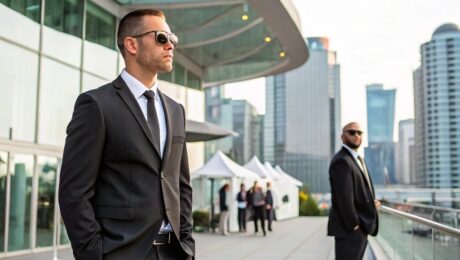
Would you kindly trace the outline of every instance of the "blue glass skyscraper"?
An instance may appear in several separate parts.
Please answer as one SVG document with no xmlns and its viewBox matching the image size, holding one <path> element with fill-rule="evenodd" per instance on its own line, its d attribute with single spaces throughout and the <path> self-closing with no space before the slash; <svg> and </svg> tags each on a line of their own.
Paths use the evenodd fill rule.
<svg viewBox="0 0 460 260">
<path fill-rule="evenodd" d="M 460 182 L 460 63 L 460 28 L 454 24 L 444 24 L 435 30 L 430 41 L 422 44 L 420 48 L 421 56 L 421 65 L 414 73 L 415 115 L 415 134 L 416 168 L 417 185 L 421 187 L 434 188 L 460 188 Z"/>
<path fill-rule="evenodd" d="M 395 168 L 395 146 L 393 142 L 394 123 L 395 97 L 396 89 L 384 90 L 382 84 L 373 84 L 366 87 L 367 99 L 367 118 L 368 140 L 368 147 L 365 148 L 365 156 L 367 165 L 369 168 L 374 184 L 392 184 L 396 183 Z"/>
</svg>

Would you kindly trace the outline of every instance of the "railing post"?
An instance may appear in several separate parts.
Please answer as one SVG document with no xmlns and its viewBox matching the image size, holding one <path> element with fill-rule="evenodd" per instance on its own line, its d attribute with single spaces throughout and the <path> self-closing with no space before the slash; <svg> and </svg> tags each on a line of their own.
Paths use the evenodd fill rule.
<svg viewBox="0 0 460 260">
<path fill-rule="evenodd" d="M 411 220 L 411 229 L 412 237 L 411 235 L 412 249 L 412 259 L 415 260 L 415 256 L 414 245 L 415 241 L 414 240 L 414 221 Z"/>
<path fill-rule="evenodd" d="M 435 247 L 434 236 L 434 232 L 435 232 L 433 228 L 431 228 L 432 232 L 432 250 L 433 258 L 431 259 L 435 260 Z"/>
</svg>

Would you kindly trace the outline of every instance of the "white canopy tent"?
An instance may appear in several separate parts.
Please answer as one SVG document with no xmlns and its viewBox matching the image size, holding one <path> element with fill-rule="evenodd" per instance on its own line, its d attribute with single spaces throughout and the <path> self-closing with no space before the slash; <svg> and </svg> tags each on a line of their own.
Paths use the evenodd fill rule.
<svg viewBox="0 0 460 260">
<path fill-rule="evenodd" d="M 214 179 L 225 179 L 230 185 L 230 190 L 227 195 L 227 205 L 229 205 L 230 216 L 229 227 L 229 232 L 238 231 L 237 216 L 237 209 L 236 196 L 239 190 L 241 183 L 244 183 L 247 188 L 256 180 L 260 179 L 259 175 L 239 165 L 233 161 L 223 153 L 221 151 L 217 151 L 216 153 L 204 166 L 192 173 L 191 179 L 201 178 L 201 189 L 194 189 L 194 193 L 198 192 L 201 194 L 194 194 L 194 208 L 204 208 L 207 203 L 205 202 L 206 192 L 211 192 L 211 215 L 214 208 L 219 210 L 219 198 L 217 193 L 215 197 L 212 191 L 213 189 Z M 205 188 L 207 179 L 211 179 L 211 190 Z"/>
<path fill-rule="evenodd" d="M 289 218 L 298 217 L 299 213 L 299 188 L 285 177 L 283 174 L 275 170 L 269 162 L 265 162 L 264 165 L 268 172 L 270 172 L 274 177 L 275 181 L 273 186 L 274 192 L 274 199 L 278 204 L 274 206 L 276 210 L 276 216 L 278 220 L 288 219 Z"/>
<path fill-rule="evenodd" d="M 283 178 L 284 178 L 288 181 L 296 186 L 300 187 L 303 186 L 303 183 L 295 178 L 291 176 L 285 172 L 284 171 L 279 165 L 276 165 L 274 169 L 279 173 L 281 174 Z"/>
<path fill-rule="evenodd" d="M 258 179 L 259 177 L 257 174 L 239 165 L 233 161 L 223 153 L 219 150 L 204 166 L 192 173 L 192 179 L 197 177 L 220 178 L 239 178 Z"/>
<path fill-rule="evenodd" d="M 264 166 L 260 161 L 257 156 L 253 156 L 251 160 L 244 165 L 243 167 L 255 173 L 260 177 L 261 181 L 261 183 L 266 184 L 264 183 L 269 182 L 273 181 L 273 179 L 271 175 L 269 174 L 267 170 Z"/>
</svg>

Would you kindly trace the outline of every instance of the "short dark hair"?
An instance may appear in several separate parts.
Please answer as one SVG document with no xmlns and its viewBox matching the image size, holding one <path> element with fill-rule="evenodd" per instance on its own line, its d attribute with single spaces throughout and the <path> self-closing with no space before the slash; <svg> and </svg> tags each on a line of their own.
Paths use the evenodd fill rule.
<svg viewBox="0 0 460 260">
<path fill-rule="evenodd" d="M 166 20 L 164 13 L 160 10 L 154 9 L 140 9 L 131 12 L 125 15 L 120 21 L 118 29 L 117 38 L 117 44 L 120 51 L 124 57 L 124 39 L 127 37 L 138 34 L 143 33 L 144 28 L 143 27 L 143 20 L 144 16 L 157 16 L 162 18 Z"/>
</svg>

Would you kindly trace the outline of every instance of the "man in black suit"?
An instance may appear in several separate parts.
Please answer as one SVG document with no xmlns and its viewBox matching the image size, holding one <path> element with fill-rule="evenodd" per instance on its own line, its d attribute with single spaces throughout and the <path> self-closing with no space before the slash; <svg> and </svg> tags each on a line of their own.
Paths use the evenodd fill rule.
<svg viewBox="0 0 460 260">
<path fill-rule="evenodd" d="M 61 173 L 59 192 L 59 200 L 61 212 L 72 246 L 75 258 L 87 260 L 98 259 L 191 259 L 195 249 L 191 221 L 192 193 L 185 138 L 185 113 L 183 107 L 159 91 L 157 73 L 172 71 L 173 53 L 178 38 L 171 33 L 162 11 L 145 9 L 131 12 L 120 21 L 117 38 L 117 42 L 124 59 L 126 67 L 117 79 L 97 89 L 83 93 L 77 98 L 72 119 L 68 126 Z"/>
<path fill-rule="evenodd" d="M 219 205 L 220 211 L 219 226 L 219 230 L 221 234 L 225 236 L 228 235 L 228 228 L 229 212 L 229 208 L 227 202 L 227 193 L 229 192 L 230 188 L 229 184 L 225 184 L 220 188 L 219 193 Z"/>
<path fill-rule="evenodd" d="M 328 226 L 328 235 L 335 237 L 335 253 L 336 259 L 344 259 L 349 260 L 358 259 L 362 259 L 364 254 L 367 243 L 367 235 L 377 235 L 378 229 L 378 215 L 377 210 L 380 206 L 380 202 L 376 200 L 374 190 L 367 167 L 357 151 L 362 142 L 362 135 L 363 133 L 359 124 L 355 122 L 352 122 L 343 127 L 342 136 L 343 147 L 332 159 L 329 170 L 329 178 L 331 187 L 332 205 L 330 212 Z"/>
<path fill-rule="evenodd" d="M 273 207 L 274 203 L 273 196 L 271 189 L 271 183 L 269 182 L 267 182 L 267 189 L 265 199 L 266 210 L 266 214 L 268 225 L 268 231 L 272 232 L 272 222 L 274 218 L 274 212 Z"/>
<path fill-rule="evenodd" d="M 246 220 L 247 200 L 247 192 L 246 192 L 244 183 L 240 183 L 240 190 L 237 194 L 237 198 L 236 199 L 238 203 L 238 220 L 239 232 L 246 232 Z"/>
</svg>

